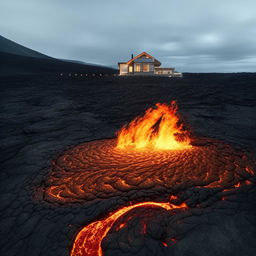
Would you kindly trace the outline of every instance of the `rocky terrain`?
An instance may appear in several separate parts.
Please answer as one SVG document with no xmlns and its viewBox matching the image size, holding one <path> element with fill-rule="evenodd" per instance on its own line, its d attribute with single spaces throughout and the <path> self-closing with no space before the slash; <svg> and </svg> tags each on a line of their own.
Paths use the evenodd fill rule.
<svg viewBox="0 0 256 256">
<path fill-rule="evenodd" d="M 52 161 L 57 159 L 65 151 L 85 142 L 113 138 L 120 127 L 142 113 L 157 102 L 168 102 L 176 100 L 187 127 L 195 137 L 208 137 L 222 141 L 230 145 L 238 152 L 244 152 L 254 160 L 256 151 L 256 74 L 245 74 L 185 74 L 184 78 L 144 77 L 88 76 L 46 75 L 0 77 L 1 130 L 0 137 L 1 156 L 0 189 L 1 237 L 0 254 L 4 256 L 21 255 L 47 255 L 62 256 L 69 255 L 76 235 L 85 226 L 130 203 L 137 203 L 139 199 L 135 197 L 134 201 L 123 192 L 106 198 L 98 197 L 89 200 L 63 203 L 51 200 L 45 200 L 44 189 L 52 167 Z M 220 196 L 214 189 L 198 189 L 192 186 L 188 187 L 185 178 L 179 197 L 190 206 L 188 210 L 168 213 L 159 208 L 142 208 L 134 209 L 116 222 L 102 243 L 103 255 L 180 255 L 199 256 L 212 255 L 233 256 L 238 255 L 255 256 L 256 218 L 256 200 L 255 177 L 251 174 L 248 185 L 242 185 Z M 144 200 L 154 200 L 154 193 L 148 193 Z M 128 224 L 120 229 L 122 222 Z"/>
</svg>

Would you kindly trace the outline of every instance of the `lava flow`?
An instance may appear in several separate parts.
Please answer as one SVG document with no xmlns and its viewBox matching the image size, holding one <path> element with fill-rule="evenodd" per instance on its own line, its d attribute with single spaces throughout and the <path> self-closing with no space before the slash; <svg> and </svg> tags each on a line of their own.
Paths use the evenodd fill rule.
<svg viewBox="0 0 256 256">
<path fill-rule="evenodd" d="M 160 207 L 166 210 L 171 210 L 179 208 L 187 208 L 187 204 L 183 203 L 179 205 L 175 205 L 167 202 L 166 203 L 150 202 L 145 202 L 141 203 L 138 203 L 130 206 L 124 207 L 111 214 L 106 218 L 102 220 L 96 221 L 83 228 L 79 233 L 76 238 L 71 252 L 71 256 L 102 256 L 103 254 L 101 246 L 102 241 L 109 231 L 117 219 L 129 211 L 135 208 L 142 207 Z"/>
<path fill-rule="evenodd" d="M 117 148 L 122 149 L 126 147 L 133 147 L 137 149 L 150 148 L 153 150 L 165 149 L 166 150 L 185 149 L 190 147 L 190 140 L 187 131 L 184 131 L 181 123 L 179 123 L 179 119 L 177 115 L 177 106 L 175 101 L 172 101 L 170 105 L 157 103 L 155 108 L 149 108 L 144 115 L 133 120 L 129 125 L 122 128 L 118 135 L 117 144 Z"/>
<path fill-rule="evenodd" d="M 122 128 L 117 139 L 101 140 L 84 143 L 66 151 L 53 162 L 50 174 L 44 188 L 44 199 L 49 202 L 65 203 L 84 202 L 96 199 L 105 199 L 115 197 L 123 197 L 127 200 L 140 200 L 150 196 L 166 198 L 170 195 L 177 194 L 189 188 L 203 188 L 204 190 L 213 188 L 217 191 L 225 193 L 226 191 L 240 189 L 240 186 L 251 184 L 250 178 L 255 175 L 256 164 L 254 159 L 247 153 L 234 150 L 230 145 L 217 140 L 206 138 L 190 138 L 177 117 L 177 105 L 173 101 L 170 105 L 162 104 L 157 104 L 155 108 L 148 109 L 144 116 L 137 118 L 128 125 Z M 177 206 L 170 203 L 144 202 L 122 208 L 103 219 L 91 223 L 80 231 L 74 243 L 71 256 L 82 256 L 89 255 L 102 256 L 101 242 L 118 218 L 132 209 L 138 207 L 160 207 L 166 210 L 185 207 L 185 204 Z"/>
</svg>

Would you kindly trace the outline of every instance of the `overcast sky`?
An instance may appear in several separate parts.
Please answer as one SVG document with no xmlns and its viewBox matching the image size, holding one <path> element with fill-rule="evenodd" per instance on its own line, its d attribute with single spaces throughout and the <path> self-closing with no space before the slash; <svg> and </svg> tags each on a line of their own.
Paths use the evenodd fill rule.
<svg viewBox="0 0 256 256">
<path fill-rule="evenodd" d="M 199 72 L 228 72 L 249 71 L 256 72 L 256 0 L 123 0 L 0 0 L 0 35 L 33 49 L 54 57 L 60 58 L 80 60 L 88 62 L 114 66 L 120 61 L 127 61 L 132 53 L 137 54 L 145 50 L 162 62 L 163 66 L 174 66 L 178 71 Z"/>
</svg>

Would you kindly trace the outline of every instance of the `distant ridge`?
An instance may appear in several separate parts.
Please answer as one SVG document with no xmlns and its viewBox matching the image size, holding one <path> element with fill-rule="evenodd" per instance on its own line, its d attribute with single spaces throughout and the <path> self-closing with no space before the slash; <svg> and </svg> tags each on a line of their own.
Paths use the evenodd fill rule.
<svg viewBox="0 0 256 256">
<path fill-rule="evenodd" d="M 43 58 L 52 58 L 48 56 L 41 53 L 28 48 L 23 46 L 8 39 L 2 36 L 0 36 L 0 52 L 8 53 L 11 54 L 24 56 L 28 57 Z"/>
<path fill-rule="evenodd" d="M 18 74 L 31 74 L 54 73 L 69 73 L 73 72 L 90 73 L 114 74 L 118 71 L 113 68 L 83 62 L 74 60 L 63 60 L 54 58 L 28 48 L 14 42 L 0 35 L 0 75 L 6 75 L 8 76 Z"/>
</svg>

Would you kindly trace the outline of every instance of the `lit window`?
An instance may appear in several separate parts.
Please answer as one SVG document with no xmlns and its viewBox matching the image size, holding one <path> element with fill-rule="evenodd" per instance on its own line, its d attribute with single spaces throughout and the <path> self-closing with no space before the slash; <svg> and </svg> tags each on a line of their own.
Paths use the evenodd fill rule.
<svg viewBox="0 0 256 256">
<path fill-rule="evenodd" d="M 129 66 L 129 73 L 132 73 L 133 71 L 133 70 L 132 66 Z"/>
<path fill-rule="evenodd" d="M 143 64 L 143 72 L 149 72 L 149 64 Z"/>
<path fill-rule="evenodd" d="M 140 72 L 141 71 L 140 68 L 140 64 L 136 64 L 136 72 Z"/>
</svg>

